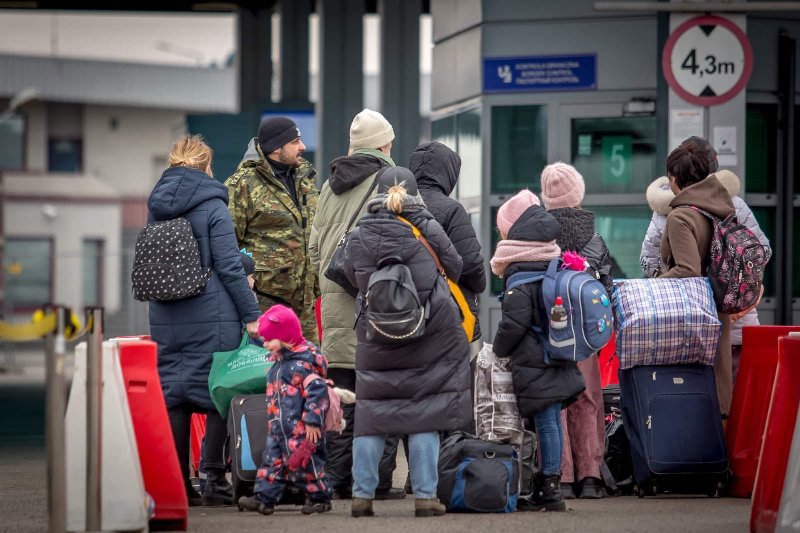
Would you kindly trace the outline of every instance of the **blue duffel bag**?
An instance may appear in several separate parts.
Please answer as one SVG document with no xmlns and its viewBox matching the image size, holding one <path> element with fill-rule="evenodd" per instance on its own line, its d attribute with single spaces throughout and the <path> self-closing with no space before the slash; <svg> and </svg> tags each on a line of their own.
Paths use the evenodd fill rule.
<svg viewBox="0 0 800 533">
<path fill-rule="evenodd" d="M 448 512 L 464 512 L 507 513 L 515 511 L 519 494 L 519 463 L 516 450 L 512 445 L 495 443 L 481 440 L 462 432 L 454 432 L 441 442 L 439 461 L 439 480 L 437 494 L 439 500 L 447 506 Z"/>
</svg>

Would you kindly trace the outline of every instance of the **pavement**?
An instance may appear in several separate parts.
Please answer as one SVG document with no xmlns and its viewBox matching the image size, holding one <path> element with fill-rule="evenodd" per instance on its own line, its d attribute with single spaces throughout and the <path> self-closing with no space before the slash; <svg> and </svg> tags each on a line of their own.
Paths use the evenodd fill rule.
<svg viewBox="0 0 800 533">
<path fill-rule="evenodd" d="M 267 517 L 254 513 L 240 513 L 234 508 L 191 508 L 189 512 L 189 532 L 308 532 L 323 529 L 329 533 L 386 532 L 417 533 L 533 531 L 567 533 L 621 533 L 625 532 L 668 533 L 747 533 L 750 512 L 750 500 L 726 498 L 660 496 L 653 498 L 620 497 L 601 500 L 575 500 L 568 502 L 569 511 L 565 513 L 516 513 L 507 515 L 455 514 L 432 518 L 413 518 L 413 499 L 375 502 L 376 517 L 354 519 L 349 516 L 350 501 L 335 501 L 333 511 L 327 515 L 302 516 L 298 507 L 279 507 L 273 516 Z M 43 355 L 28 352 L 17 356 L 17 371 L 0 373 L 0 411 L 3 417 L 0 426 L 0 532 L 28 533 L 47 531 L 46 468 L 44 438 L 44 385 L 41 367 Z M 403 453 L 399 453 L 394 486 L 402 486 L 407 472 Z"/>
</svg>

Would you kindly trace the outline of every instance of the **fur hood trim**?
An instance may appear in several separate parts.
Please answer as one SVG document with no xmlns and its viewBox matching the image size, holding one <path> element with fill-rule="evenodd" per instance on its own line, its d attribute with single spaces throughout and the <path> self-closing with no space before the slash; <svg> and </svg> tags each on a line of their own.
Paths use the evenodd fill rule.
<svg viewBox="0 0 800 533">
<path fill-rule="evenodd" d="M 669 180 L 665 175 L 658 178 L 649 185 L 646 191 L 646 199 L 651 209 L 658 214 L 666 216 L 672 209 L 669 204 L 675 196 L 669 187 Z"/>
<path fill-rule="evenodd" d="M 669 180 L 666 176 L 662 176 L 653 181 L 648 187 L 646 191 L 646 197 L 648 204 L 653 211 L 664 216 L 668 215 L 672 209 L 669 205 L 675 196 L 669 187 Z M 731 197 L 738 196 L 741 191 L 741 182 L 738 176 L 730 170 L 724 169 L 715 173 L 716 177 L 725 188 Z"/>
<path fill-rule="evenodd" d="M 716 177 L 728 192 L 731 197 L 740 195 L 741 189 L 741 182 L 738 176 L 730 170 L 724 169 L 725 170 L 720 170 L 715 173 Z"/>
</svg>

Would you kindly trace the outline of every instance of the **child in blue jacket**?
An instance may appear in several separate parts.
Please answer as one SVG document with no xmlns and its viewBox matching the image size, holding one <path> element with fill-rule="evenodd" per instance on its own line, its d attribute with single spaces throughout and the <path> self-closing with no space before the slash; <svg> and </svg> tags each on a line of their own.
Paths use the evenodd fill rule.
<svg viewBox="0 0 800 533">
<path fill-rule="evenodd" d="M 270 360 L 275 362 L 267 376 L 267 408 L 268 422 L 267 441 L 257 473 L 253 497 L 240 497 L 238 504 L 240 510 L 256 511 L 269 516 L 281 498 L 287 481 L 306 491 L 305 504 L 302 509 L 303 514 L 325 513 L 331 510 L 331 489 L 325 471 L 326 457 L 323 421 L 329 405 L 328 390 L 325 380 L 328 364 L 326 358 L 314 344 L 303 339 L 300 321 L 291 309 L 282 305 L 273 305 L 259 318 L 259 334 L 265 341 L 264 346 L 271 351 Z M 311 373 L 320 376 L 304 386 L 304 382 Z"/>
</svg>

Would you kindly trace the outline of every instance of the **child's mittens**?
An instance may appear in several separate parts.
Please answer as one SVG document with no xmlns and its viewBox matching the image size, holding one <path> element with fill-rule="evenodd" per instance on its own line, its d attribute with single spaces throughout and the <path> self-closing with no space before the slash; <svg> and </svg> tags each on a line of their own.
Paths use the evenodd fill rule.
<svg viewBox="0 0 800 533">
<path fill-rule="evenodd" d="M 316 444 L 304 439 L 297 447 L 290 456 L 287 462 L 287 466 L 290 471 L 295 471 L 306 467 L 309 463 L 313 454 L 316 449 Z"/>
</svg>

